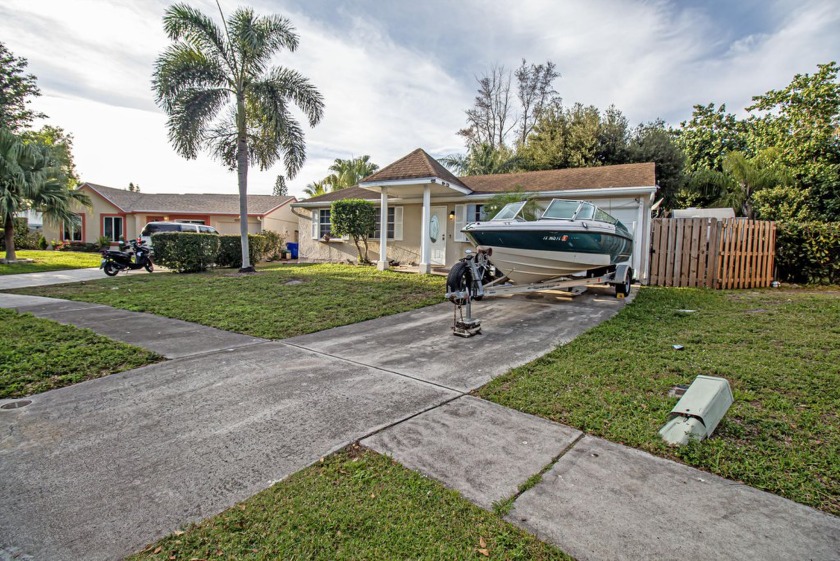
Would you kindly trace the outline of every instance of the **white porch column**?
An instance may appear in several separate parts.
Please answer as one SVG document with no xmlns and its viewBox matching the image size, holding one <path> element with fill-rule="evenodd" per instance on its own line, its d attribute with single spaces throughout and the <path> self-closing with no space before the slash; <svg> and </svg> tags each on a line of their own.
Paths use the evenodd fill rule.
<svg viewBox="0 0 840 561">
<path fill-rule="evenodd" d="M 424 185 L 421 230 L 421 260 L 419 266 L 419 271 L 422 275 L 431 273 L 431 266 L 430 261 L 431 255 L 430 232 L 430 184 Z"/>
<path fill-rule="evenodd" d="M 379 260 L 377 263 L 377 270 L 384 270 L 388 269 L 387 246 L 387 242 L 388 206 L 387 189 L 383 187 L 381 193 L 380 235 L 379 241 L 380 243 L 380 253 Z"/>
</svg>

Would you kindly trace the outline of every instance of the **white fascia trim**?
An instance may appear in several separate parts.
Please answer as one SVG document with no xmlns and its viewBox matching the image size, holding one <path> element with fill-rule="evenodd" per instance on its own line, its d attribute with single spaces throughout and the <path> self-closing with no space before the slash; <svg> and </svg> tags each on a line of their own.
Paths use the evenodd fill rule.
<svg viewBox="0 0 840 561">
<path fill-rule="evenodd" d="M 387 187 L 397 187 L 405 185 L 421 185 L 429 183 L 439 184 L 461 193 L 469 195 L 473 191 L 463 186 L 454 184 L 437 177 L 427 177 L 421 178 L 401 180 L 393 180 L 378 182 L 365 182 L 357 184 L 361 188 L 374 191 L 378 188 Z"/>
<path fill-rule="evenodd" d="M 638 187 L 602 188 L 553 191 L 524 191 L 522 195 L 533 196 L 540 198 L 577 198 L 612 196 L 650 195 L 652 197 L 658 189 L 658 186 L 640 186 Z M 433 199 L 433 202 L 454 202 L 459 203 L 464 202 L 488 200 L 501 193 L 489 193 L 475 194 L 464 197 L 438 197 Z"/>
</svg>

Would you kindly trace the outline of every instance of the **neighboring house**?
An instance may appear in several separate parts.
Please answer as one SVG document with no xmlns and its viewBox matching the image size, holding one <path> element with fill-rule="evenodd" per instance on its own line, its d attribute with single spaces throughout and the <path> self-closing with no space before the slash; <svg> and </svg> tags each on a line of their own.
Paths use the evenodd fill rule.
<svg viewBox="0 0 840 561">
<path fill-rule="evenodd" d="M 47 240 L 95 243 L 103 236 L 115 243 L 122 237 L 127 240 L 139 236 L 146 223 L 154 221 L 167 221 L 203 224 L 214 227 L 222 234 L 240 234 L 239 198 L 238 194 L 163 194 L 134 192 L 84 182 L 78 189 L 89 195 L 93 204 L 92 208 L 79 208 L 80 225 L 76 226 L 68 224 L 59 229 L 45 225 L 44 234 Z M 296 241 L 298 233 L 298 219 L 292 212 L 290 204 L 295 201 L 295 197 L 282 197 L 270 195 L 248 195 L 248 229 L 250 233 L 256 234 L 269 230 L 284 234 L 288 241 Z"/>
<path fill-rule="evenodd" d="M 330 235 L 330 206 L 333 201 L 348 198 L 369 199 L 378 206 L 376 231 L 370 240 L 371 256 L 381 269 L 387 268 L 389 260 L 418 265 L 420 272 L 429 273 L 432 267 L 449 267 L 464 255 L 464 250 L 472 247 L 461 230 L 466 224 L 484 219 L 482 205 L 496 194 L 519 190 L 534 196 L 544 209 L 552 198 L 582 199 L 593 202 L 624 223 L 634 235 L 633 268 L 638 279 L 646 282 L 650 244 L 650 208 L 657 190 L 654 163 L 645 163 L 491 175 L 456 177 L 421 148 L 413 152 L 364 179 L 359 185 L 291 204 L 300 218 L 300 258 L 307 261 L 340 261 L 356 258 L 357 252 L 352 242 Z M 387 216 L 384 237 L 380 226 L 383 214 Z"/>
</svg>

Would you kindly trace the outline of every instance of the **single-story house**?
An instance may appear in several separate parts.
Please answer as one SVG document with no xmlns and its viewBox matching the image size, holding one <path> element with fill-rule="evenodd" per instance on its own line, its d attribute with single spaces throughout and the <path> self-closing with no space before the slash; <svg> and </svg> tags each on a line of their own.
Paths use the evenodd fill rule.
<svg viewBox="0 0 840 561">
<path fill-rule="evenodd" d="M 638 279 L 646 282 L 649 258 L 651 206 L 657 189 L 654 163 L 645 163 L 487 175 L 456 177 L 422 149 L 418 149 L 362 180 L 357 186 L 329 193 L 291 204 L 299 218 L 300 241 L 299 254 L 303 261 L 340 261 L 358 258 L 353 241 L 330 235 L 330 206 L 333 201 L 349 198 L 369 199 L 378 206 L 376 230 L 370 241 L 370 251 L 378 257 L 377 264 L 380 269 L 387 268 L 390 260 L 417 265 L 421 273 L 429 273 L 433 267 L 451 267 L 471 246 L 461 230 L 466 224 L 484 219 L 482 205 L 497 194 L 518 191 L 534 196 L 543 209 L 554 198 L 589 200 L 624 223 L 634 235 L 633 268 Z"/>
<path fill-rule="evenodd" d="M 212 226 L 222 234 L 240 234 L 239 194 L 167 194 L 135 192 L 85 182 L 78 189 L 86 193 L 92 201 L 92 208 L 77 207 L 80 220 L 78 227 L 68 223 L 59 228 L 45 224 L 44 235 L 47 240 L 94 243 L 104 236 L 115 243 L 122 237 L 127 240 L 139 236 L 146 223 L 154 221 L 168 221 L 201 224 Z M 260 195 L 248 195 L 248 228 L 250 233 L 257 234 L 269 230 L 284 234 L 287 241 L 296 241 L 298 237 L 298 218 L 292 212 L 291 205 L 297 198 L 286 196 Z"/>
</svg>

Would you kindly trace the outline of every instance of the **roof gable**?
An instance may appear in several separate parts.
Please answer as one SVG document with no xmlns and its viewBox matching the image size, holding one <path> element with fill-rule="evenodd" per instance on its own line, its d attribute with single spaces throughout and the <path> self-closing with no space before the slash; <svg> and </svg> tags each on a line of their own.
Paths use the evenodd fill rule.
<svg viewBox="0 0 840 561">
<path fill-rule="evenodd" d="M 418 148 L 412 152 L 369 176 L 363 179 L 359 184 L 375 183 L 435 177 L 455 185 L 466 187 L 463 182 L 422 149 Z"/>
</svg>

